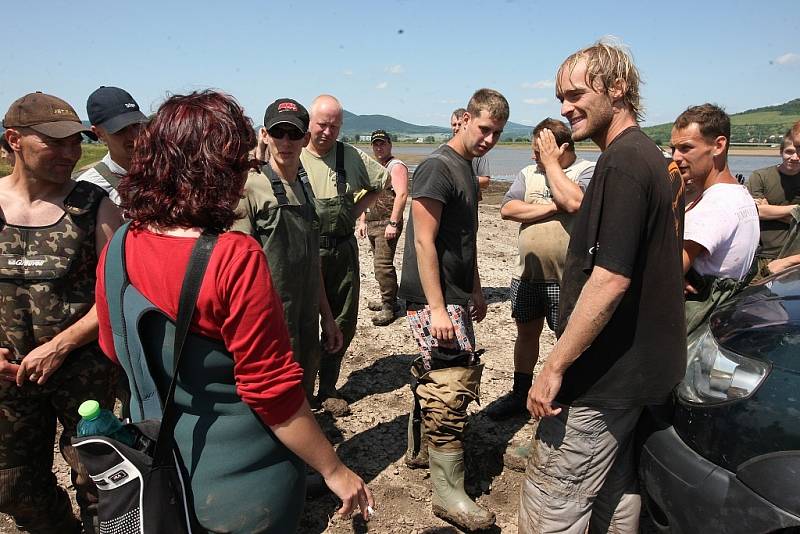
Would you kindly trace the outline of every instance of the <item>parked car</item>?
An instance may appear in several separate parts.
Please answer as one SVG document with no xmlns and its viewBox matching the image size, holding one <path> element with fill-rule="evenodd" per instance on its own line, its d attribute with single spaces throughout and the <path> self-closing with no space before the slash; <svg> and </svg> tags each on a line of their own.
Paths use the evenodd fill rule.
<svg viewBox="0 0 800 534">
<path fill-rule="evenodd" d="M 651 412 L 651 428 L 645 433 L 640 466 L 644 502 L 659 531 L 680 534 L 699 533 L 800 534 L 800 271 L 799 267 L 782 272 L 746 289 L 715 311 L 706 326 L 699 328 L 688 341 L 688 363 L 685 378 L 677 388 L 674 403 L 667 414 Z"/>
</svg>

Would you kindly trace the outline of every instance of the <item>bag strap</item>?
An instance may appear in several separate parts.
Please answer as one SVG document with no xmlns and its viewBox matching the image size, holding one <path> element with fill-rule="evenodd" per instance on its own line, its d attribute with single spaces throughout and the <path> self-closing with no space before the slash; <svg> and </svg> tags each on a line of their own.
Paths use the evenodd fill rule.
<svg viewBox="0 0 800 534">
<path fill-rule="evenodd" d="M 173 375 L 164 404 L 164 408 L 159 435 L 153 455 L 154 459 L 153 465 L 166 465 L 171 463 L 172 439 L 177 416 L 173 400 L 177 385 L 178 372 L 185 340 L 188 333 L 190 322 L 196 307 L 197 298 L 212 251 L 218 238 L 218 234 L 211 234 L 203 233 L 197 240 L 193 248 L 180 294 L 174 342 L 173 359 Z"/>
<path fill-rule="evenodd" d="M 336 177 L 337 192 L 338 196 L 343 196 L 346 192 L 346 174 L 344 156 L 344 143 L 337 140 L 336 145 L 335 163 L 337 179 Z"/>
<path fill-rule="evenodd" d="M 118 186 L 122 176 L 115 173 L 102 161 L 101 161 L 96 164 L 92 167 L 111 185 L 112 188 L 116 189 Z"/>
</svg>

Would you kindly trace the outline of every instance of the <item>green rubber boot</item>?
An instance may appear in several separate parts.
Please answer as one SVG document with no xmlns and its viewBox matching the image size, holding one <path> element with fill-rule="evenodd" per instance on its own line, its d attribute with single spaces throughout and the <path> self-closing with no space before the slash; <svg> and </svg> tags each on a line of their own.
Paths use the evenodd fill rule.
<svg viewBox="0 0 800 534">
<path fill-rule="evenodd" d="M 470 531 L 487 529 L 495 524 L 495 514 L 474 502 L 464 491 L 464 457 L 463 450 L 439 450 L 429 447 L 430 474 L 433 487 L 432 508 L 433 514 L 454 524 L 466 530 Z"/>
</svg>

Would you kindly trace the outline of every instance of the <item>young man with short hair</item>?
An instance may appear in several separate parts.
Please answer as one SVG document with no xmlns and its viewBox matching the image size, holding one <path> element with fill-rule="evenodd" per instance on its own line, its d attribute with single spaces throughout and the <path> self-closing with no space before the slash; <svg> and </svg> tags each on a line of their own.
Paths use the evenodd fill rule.
<svg viewBox="0 0 800 534">
<path fill-rule="evenodd" d="M 484 156 L 479 156 L 472 159 L 472 165 L 479 187 L 479 200 L 483 199 L 480 191 L 487 188 L 491 180 L 491 173 L 488 159 Z M 453 136 L 457 134 L 463 123 L 463 118 L 466 108 L 457 108 L 451 115 L 450 123 Z"/>
<path fill-rule="evenodd" d="M 411 331 L 420 349 L 420 356 L 412 365 L 415 412 L 409 417 L 409 444 L 405 462 L 411 466 L 421 466 L 427 445 L 433 490 L 432 507 L 434 514 L 469 530 L 486 529 L 495 523 L 494 514 L 471 500 L 464 491 L 464 463 L 463 436 L 468 417 L 467 406 L 473 400 L 477 400 L 483 365 L 476 349 L 472 321 L 480 322 L 488 309 L 482 293 L 477 261 L 478 189 L 471 163 L 473 158 L 485 155 L 498 141 L 509 116 L 508 102 L 498 91 L 482 88 L 472 96 L 458 132 L 447 144 L 440 147 L 422 162 L 415 172 L 412 188 L 412 204 L 405 249 L 400 294 L 407 302 L 407 317 Z"/>
<path fill-rule="evenodd" d="M 591 522 L 591 532 L 637 533 L 640 505 L 634 461 L 633 434 L 644 407 L 665 402 L 685 372 L 686 350 L 682 263 L 683 183 L 675 165 L 670 173 L 660 150 L 637 126 L 642 113 L 639 98 L 639 74 L 626 48 L 602 40 L 567 57 L 556 75 L 556 95 L 562 103 L 561 113 L 571 124 L 574 141 L 590 138 L 603 150 L 574 222 L 566 258 L 560 304 L 559 338 L 529 391 L 528 408 L 539 421 L 520 496 L 519 532 L 523 534 L 556 532 L 583 534 Z"/>
<path fill-rule="evenodd" d="M 747 191 L 730 172 L 727 161 L 730 135 L 730 119 L 722 109 L 712 104 L 688 107 L 674 122 L 671 137 L 672 158 L 677 165 L 686 186 L 694 189 L 699 194 L 686 208 L 684 229 L 683 262 L 684 273 L 691 273 L 687 278 L 687 334 L 691 332 L 706 320 L 710 313 L 747 283 L 759 240 L 759 221 L 755 203 Z"/>
<path fill-rule="evenodd" d="M 375 202 L 366 212 L 362 214 L 356 231 L 360 237 L 368 237 L 373 255 L 374 270 L 381 294 L 381 300 L 368 302 L 369 309 L 378 312 L 371 320 L 377 326 L 387 326 L 393 322 L 399 306 L 397 300 L 398 285 L 394 259 L 399 238 L 403 225 L 403 214 L 408 196 L 408 168 L 402 161 L 392 155 L 392 139 L 385 130 L 380 129 L 372 132 L 371 137 L 372 150 L 376 160 L 388 170 L 390 177 L 379 193 Z"/>
<path fill-rule="evenodd" d="M 147 118 L 140 110 L 138 104 L 128 92 L 120 88 L 101 86 L 90 95 L 87 101 L 87 111 L 92 130 L 99 140 L 107 145 L 108 153 L 95 165 L 78 176 L 76 181 L 88 181 L 103 188 L 115 204 L 119 205 L 120 198 L 116 188 L 120 178 L 126 174 L 130 164 L 134 141 Z"/>
<path fill-rule="evenodd" d="M 754 170 L 745 185 L 756 202 L 760 219 L 761 245 L 758 256 L 759 274 L 764 277 L 772 273 L 768 264 L 777 258 L 789 235 L 790 225 L 793 220 L 791 213 L 800 203 L 800 156 L 796 142 L 800 142 L 800 134 L 793 134 L 794 129 L 790 129 L 784 136 L 781 145 L 781 164 Z M 784 268 L 789 265 L 777 264 L 773 268 Z M 799 121 L 794 128 L 800 125 Z"/>
</svg>

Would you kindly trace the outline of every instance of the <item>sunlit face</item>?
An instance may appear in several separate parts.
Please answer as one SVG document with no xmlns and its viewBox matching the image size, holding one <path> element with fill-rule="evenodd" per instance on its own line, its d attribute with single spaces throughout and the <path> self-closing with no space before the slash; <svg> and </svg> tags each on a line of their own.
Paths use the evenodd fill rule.
<svg viewBox="0 0 800 534">
<path fill-rule="evenodd" d="M 134 143 L 142 128 L 142 123 L 136 123 L 127 126 L 113 134 L 109 133 L 101 127 L 96 127 L 95 131 L 98 136 L 108 147 L 112 160 L 127 170 L 130 166 L 130 159 L 133 153 Z"/>
<path fill-rule="evenodd" d="M 392 145 L 384 140 L 378 139 L 372 143 L 372 147 L 373 153 L 375 157 L 378 161 L 382 162 L 391 156 Z"/>
<path fill-rule="evenodd" d="M 311 143 L 318 154 L 325 154 L 333 148 L 339 135 L 342 124 L 342 113 L 325 109 L 321 109 L 312 113 L 309 129 Z"/>
<path fill-rule="evenodd" d="M 309 131 L 304 134 L 296 127 L 287 123 L 282 123 L 274 126 L 268 131 L 262 127 L 260 134 L 267 145 L 270 156 L 270 160 L 280 167 L 291 166 L 298 164 L 302 149 L 308 144 L 310 137 Z M 303 134 L 299 139 L 292 139 L 291 136 L 297 137 L 297 136 Z"/>
<path fill-rule="evenodd" d="M 465 150 L 474 157 L 479 157 L 484 155 L 496 145 L 499 140 L 507 120 L 500 120 L 490 116 L 488 112 L 482 110 L 474 117 L 467 112 L 462 117 L 460 134 L 463 135 Z"/>
<path fill-rule="evenodd" d="M 785 143 L 781 152 L 782 162 L 779 169 L 783 174 L 794 175 L 800 173 L 800 154 L 798 154 L 796 146 L 791 143 Z"/>
<path fill-rule="evenodd" d="M 81 134 L 77 134 L 61 139 L 53 138 L 27 128 L 13 133 L 9 138 L 9 142 L 17 145 L 17 164 L 22 164 L 27 174 L 37 179 L 60 184 L 68 181 L 74 168 L 81 156 Z"/>
<path fill-rule="evenodd" d="M 458 132 L 461 126 L 461 121 L 454 113 L 451 117 L 450 122 L 452 133 L 455 136 Z"/>
<path fill-rule="evenodd" d="M 691 123 L 688 127 L 681 129 L 672 128 L 670 146 L 672 150 L 672 159 L 678 166 L 682 178 L 687 185 L 693 183 L 702 184 L 714 168 L 714 155 L 718 148 L 714 141 L 706 139 L 701 133 L 698 123 Z"/>
<path fill-rule="evenodd" d="M 539 152 L 535 136 L 532 136 L 531 149 L 531 159 L 533 160 L 537 167 L 538 172 L 543 172 L 544 170 L 541 164 L 540 159 Z"/>
<path fill-rule="evenodd" d="M 571 71 L 565 66 L 558 72 L 557 97 L 561 103 L 561 114 L 569 121 L 572 131 L 572 137 L 575 142 L 590 138 L 594 140 L 600 137 L 609 127 L 613 118 L 612 101 L 609 95 L 599 87 L 590 87 L 587 78 L 587 66 L 586 61 L 581 59 Z"/>
</svg>

